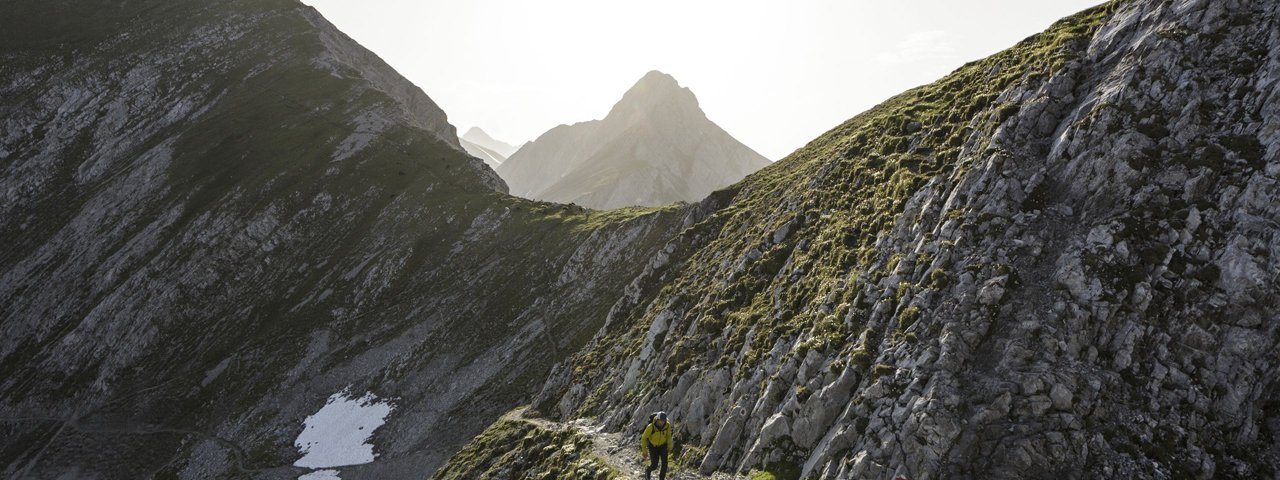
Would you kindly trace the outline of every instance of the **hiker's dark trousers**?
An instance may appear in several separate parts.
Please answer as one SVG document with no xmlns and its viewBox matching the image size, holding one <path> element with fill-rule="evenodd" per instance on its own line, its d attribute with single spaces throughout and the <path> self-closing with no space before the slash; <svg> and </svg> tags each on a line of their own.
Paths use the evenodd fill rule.
<svg viewBox="0 0 1280 480">
<path fill-rule="evenodd" d="M 647 469 L 645 479 L 651 480 L 651 475 L 653 471 L 659 469 L 659 463 L 660 467 L 659 479 L 664 480 L 668 470 L 667 461 L 667 445 L 660 446 L 649 446 L 649 450 L 650 464 Z"/>
</svg>

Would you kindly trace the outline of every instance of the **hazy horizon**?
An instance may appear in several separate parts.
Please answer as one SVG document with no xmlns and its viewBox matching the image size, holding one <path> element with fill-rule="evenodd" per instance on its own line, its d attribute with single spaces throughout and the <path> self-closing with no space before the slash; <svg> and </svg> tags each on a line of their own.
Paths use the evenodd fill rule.
<svg viewBox="0 0 1280 480">
<path fill-rule="evenodd" d="M 805 0 L 784 5 L 761 1 L 733 2 L 718 0 L 690 3 L 659 0 L 638 6 L 583 0 L 558 0 L 536 4 L 511 0 L 479 0 L 464 2 L 377 0 L 356 3 L 343 0 L 304 0 L 351 37 L 383 58 L 441 105 L 460 134 L 476 125 L 497 139 L 518 146 L 556 126 L 602 118 L 627 89 L 651 69 L 669 73 L 696 94 L 706 115 L 740 141 L 775 161 L 854 115 L 904 90 L 935 80 L 965 63 L 990 55 L 1048 27 L 1053 21 L 1101 2 L 1094 0 L 1071 0 L 1041 4 L 1008 0 L 983 0 L 962 5 L 942 0 L 925 0 L 906 10 L 899 5 L 829 0 Z"/>
</svg>

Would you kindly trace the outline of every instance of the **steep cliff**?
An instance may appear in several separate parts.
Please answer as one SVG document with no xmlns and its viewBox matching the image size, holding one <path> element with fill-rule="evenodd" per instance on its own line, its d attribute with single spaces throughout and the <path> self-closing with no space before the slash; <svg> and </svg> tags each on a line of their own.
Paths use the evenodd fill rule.
<svg viewBox="0 0 1280 480">
<path fill-rule="evenodd" d="M 679 258 L 637 280 L 587 349 L 558 367 L 534 406 L 553 418 L 596 418 L 607 431 L 635 432 L 649 411 L 668 410 L 679 428 L 679 459 L 705 472 L 762 469 L 799 472 L 804 478 L 1271 478 L 1280 468 L 1280 331 L 1280 223 L 1280 3 L 1264 1 L 1115 1 L 1064 20 L 1004 52 L 964 66 L 935 83 L 908 91 L 844 123 L 791 156 L 714 196 L 727 204 L 672 241 Z"/>
<path fill-rule="evenodd" d="M 133 0 L 109 2 L 9 2 L 0 24 L 0 287 L 0 478 L 288 477 L 344 462 L 305 458 L 306 450 L 323 448 L 303 433 L 368 438 L 370 463 L 341 470 L 349 478 L 400 477 L 428 473 L 469 439 L 535 391 L 552 364 L 587 342 L 618 293 L 694 211 L 594 213 L 507 197 L 497 175 L 460 151 L 452 128 L 429 98 L 299 2 L 282 0 L 224 1 Z M 346 405 L 390 409 L 372 430 L 333 433 L 321 412 Z"/>
</svg>

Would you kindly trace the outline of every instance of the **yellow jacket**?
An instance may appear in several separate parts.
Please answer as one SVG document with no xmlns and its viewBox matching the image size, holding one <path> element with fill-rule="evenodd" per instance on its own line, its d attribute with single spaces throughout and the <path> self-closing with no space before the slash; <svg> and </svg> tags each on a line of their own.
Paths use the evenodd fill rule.
<svg viewBox="0 0 1280 480">
<path fill-rule="evenodd" d="M 642 436 L 642 449 L 646 449 L 650 446 L 663 446 L 668 444 L 671 440 L 673 427 L 671 422 L 667 421 L 664 427 L 660 429 L 652 422 L 646 427 Z"/>
</svg>

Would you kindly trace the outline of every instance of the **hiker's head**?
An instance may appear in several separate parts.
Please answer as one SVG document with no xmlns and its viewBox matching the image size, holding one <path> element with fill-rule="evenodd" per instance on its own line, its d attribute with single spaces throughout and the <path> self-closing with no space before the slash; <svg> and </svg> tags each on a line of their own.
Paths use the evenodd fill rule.
<svg viewBox="0 0 1280 480">
<path fill-rule="evenodd" d="M 655 423 L 659 426 L 664 426 L 667 422 L 667 414 L 664 412 L 658 412 L 656 416 Z"/>
</svg>

